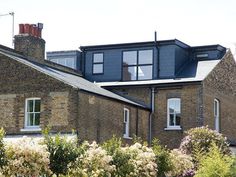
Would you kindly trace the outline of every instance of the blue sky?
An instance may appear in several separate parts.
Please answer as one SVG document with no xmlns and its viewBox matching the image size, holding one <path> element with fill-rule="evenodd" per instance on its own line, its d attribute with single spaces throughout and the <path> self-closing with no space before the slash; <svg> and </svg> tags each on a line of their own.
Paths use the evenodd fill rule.
<svg viewBox="0 0 236 177">
<path fill-rule="evenodd" d="M 236 42 L 236 0 L 37 0 L 1 0 L 0 5 L 0 14 L 4 14 L 13 11 L 15 12 L 15 34 L 18 34 L 18 23 L 35 23 L 40 22 L 44 23 L 43 37 L 46 41 L 46 51 L 61 50 L 74 50 L 83 45 L 91 45 L 130 42 L 150 41 L 154 39 L 154 31 L 157 31 L 158 40 L 172 39 L 176 38 L 192 46 L 199 45 L 220 44 L 233 49 Z M 11 28 L 12 20 L 11 16 L 0 17 L 0 44 L 6 45 L 11 47 Z"/>
</svg>

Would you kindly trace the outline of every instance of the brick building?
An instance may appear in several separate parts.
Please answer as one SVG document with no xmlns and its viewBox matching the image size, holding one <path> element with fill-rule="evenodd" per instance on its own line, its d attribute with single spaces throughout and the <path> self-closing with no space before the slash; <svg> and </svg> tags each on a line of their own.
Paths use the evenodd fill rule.
<svg viewBox="0 0 236 177">
<path fill-rule="evenodd" d="M 0 103 L 1 107 L 0 112 L 0 124 L 5 128 L 7 135 L 26 135 L 39 134 L 44 127 L 50 126 L 52 132 L 70 133 L 72 129 L 76 131 L 81 140 L 95 140 L 99 142 L 111 138 L 113 134 L 123 138 L 129 142 L 132 135 L 137 134 L 147 141 L 148 137 L 148 126 L 149 108 L 144 104 L 133 101 L 104 89 L 86 80 L 77 72 L 72 69 L 61 66 L 48 61 L 44 60 L 44 47 L 45 42 L 41 37 L 33 33 L 32 26 L 25 24 L 19 35 L 15 35 L 15 50 L 0 45 L 0 82 L 1 86 L 0 91 Z"/>
<path fill-rule="evenodd" d="M 48 53 L 48 60 L 44 60 L 45 42 L 37 32 L 40 28 L 36 28 L 36 32 L 32 32 L 33 26 L 21 25 L 20 35 L 15 36 L 15 50 L 10 49 L 3 46 L 0 47 L 0 82 L 2 86 L 0 90 L 0 102 L 2 106 L 0 123 L 6 128 L 8 134 L 40 133 L 41 129 L 48 125 L 52 126 L 52 131 L 70 132 L 72 128 L 77 131 L 79 138 L 84 139 L 102 141 L 109 138 L 114 134 L 129 141 L 134 134 L 148 141 L 156 137 L 163 143 L 171 147 L 178 147 L 184 131 L 190 128 L 205 125 L 225 134 L 232 143 L 236 143 L 236 132 L 234 128 L 236 124 L 236 64 L 231 52 L 221 45 L 213 45 L 192 47 L 178 40 L 155 41 L 135 43 L 89 46 L 82 46 L 79 51 L 58 51 Z"/>
</svg>

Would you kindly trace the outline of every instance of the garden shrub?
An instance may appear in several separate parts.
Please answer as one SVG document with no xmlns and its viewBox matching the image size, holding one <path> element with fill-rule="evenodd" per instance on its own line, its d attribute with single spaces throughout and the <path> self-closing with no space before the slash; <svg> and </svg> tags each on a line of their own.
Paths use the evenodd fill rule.
<svg viewBox="0 0 236 177">
<path fill-rule="evenodd" d="M 120 148 L 125 152 L 132 156 L 131 157 L 129 161 L 129 164 L 133 164 L 134 170 L 130 174 L 126 174 L 129 176 L 134 177 L 155 177 L 156 175 L 157 169 L 157 165 L 155 162 L 155 155 L 152 149 L 146 146 L 147 145 L 142 145 L 138 143 L 136 143 L 128 147 L 126 147 Z"/>
<path fill-rule="evenodd" d="M 3 172 L 4 176 L 8 177 L 13 176 L 37 176 L 50 175 L 51 173 L 50 169 L 49 168 L 49 154 L 45 145 L 42 145 L 30 138 L 24 137 L 22 137 L 24 138 L 15 142 L 10 142 L 6 145 L 6 149 L 7 163 L 3 168 Z"/>
<path fill-rule="evenodd" d="M 226 137 L 225 137 L 221 134 L 213 130 L 212 130 L 205 126 L 201 127 L 193 128 L 186 132 L 187 136 L 184 137 L 182 141 L 179 149 L 187 154 L 191 154 L 194 159 L 194 161 L 197 161 L 196 157 L 195 152 L 200 153 L 203 155 L 208 152 L 210 148 L 212 143 L 215 143 L 216 145 L 220 150 L 223 154 L 230 154 L 231 152 L 228 145 Z"/>
<path fill-rule="evenodd" d="M 234 160 L 233 157 L 229 155 L 223 154 L 221 149 L 214 143 L 213 143 L 210 148 L 208 153 L 200 159 L 199 164 L 199 168 L 196 173 L 195 177 L 231 177 L 235 175 L 233 170 L 232 172 L 231 170 L 232 166 L 233 168 L 233 164 Z"/>
<path fill-rule="evenodd" d="M 70 170 L 69 171 L 68 177 L 72 176 L 85 177 L 110 177 L 114 170 L 115 172 L 115 167 L 116 166 L 112 165 L 112 158 L 109 154 L 108 156 L 107 153 L 105 150 L 98 146 L 96 142 L 91 143 L 93 144 L 88 145 L 89 148 L 84 152 L 86 153 L 79 155 L 81 156 L 77 158 L 76 162 L 72 165 Z"/>
<path fill-rule="evenodd" d="M 170 156 L 169 150 L 165 147 L 161 146 L 158 139 L 154 139 L 152 143 L 152 148 L 155 155 L 155 160 L 156 158 L 155 163 L 156 161 L 158 171 L 157 172 L 157 177 L 161 177 L 165 176 L 165 173 L 171 170 L 172 166 Z"/>
<path fill-rule="evenodd" d="M 0 168 L 1 168 L 5 165 L 6 165 L 7 160 L 6 157 L 5 150 L 5 146 L 3 140 L 5 133 L 4 129 L 2 127 L 0 130 Z"/>
<path fill-rule="evenodd" d="M 185 154 L 181 151 L 177 149 L 172 149 L 170 153 L 170 156 L 172 167 L 171 171 L 170 171 L 166 174 L 171 177 L 176 177 L 185 176 L 183 175 L 187 176 L 187 174 L 193 171 L 194 165 L 192 161 L 192 159 L 190 155 Z"/>
<path fill-rule="evenodd" d="M 129 161 L 131 158 L 131 154 L 130 154 L 123 150 L 121 138 L 116 138 L 118 137 L 113 136 L 112 139 L 108 140 L 107 141 L 103 143 L 102 147 L 107 151 L 108 155 L 112 156 L 113 159 L 112 164 L 116 166 L 116 172 L 115 170 L 112 174 L 112 176 L 117 176 L 119 177 L 126 176 L 126 174 L 129 174 L 134 171 L 134 166 L 132 163 L 131 165 Z"/>
<path fill-rule="evenodd" d="M 68 170 L 68 164 L 75 161 L 79 154 L 80 153 L 78 148 L 77 147 L 77 140 L 76 138 L 72 139 L 69 139 L 59 134 L 53 137 L 48 134 L 48 130 L 45 130 L 44 133 L 44 143 L 47 147 L 50 154 L 49 156 L 50 162 L 50 168 L 52 172 L 58 176 L 60 174 L 67 174 Z"/>
<path fill-rule="evenodd" d="M 155 155 L 152 149 L 147 147 L 148 146 L 144 143 L 143 145 L 139 143 L 138 142 L 143 142 L 141 141 L 136 141 L 136 143 L 130 146 L 122 147 L 122 143 L 120 138 L 113 137 L 111 140 L 109 140 L 103 144 L 103 148 L 107 151 L 109 155 L 111 155 L 113 159 L 112 163 L 116 168 L 117 169 L 113 172 L 112 176 L 119 177 L 127 176 L 132 177 L 152 177 L 156 176 L 157 170 L 157 166 L 155 162 Z"/>
</svg>

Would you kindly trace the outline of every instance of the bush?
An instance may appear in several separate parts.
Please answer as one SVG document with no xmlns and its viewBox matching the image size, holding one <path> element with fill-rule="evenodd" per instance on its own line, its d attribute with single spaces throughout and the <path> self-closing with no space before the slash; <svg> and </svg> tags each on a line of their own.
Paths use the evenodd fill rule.
<svg viewBox="0 0 236 177">
<path fill-rule="evenodd" d="M 77 147 L 77 139 L 75 138 L 70 140 L 64 136 L 64 137 L 59 134 L 58 134 L 54 137 L 53 137 L 49 135 L 47 129 L 44 133 L 44 144 L 46 145 L 49 152 L 50 166 L 51 171 L 58 176 L 60 174 L 67 174 L 68 170 L 68 164 L 75 161 L 79 154 L 79 151 Z"/>
<path fill-rule="evenodd" d="M 126 174 L 130 174 L 133 170 L 134 172 L 134 165 L 129 163 L 130 158 L 131 160 L 131 155 L 123 150 L 122 146 L 122 142 L 121 139 L 114 136 L 113 137 L 113 138 L 103 143 L 102 147 L 107 151 L 108 155 L 111 155 L 113 159 L 112 164 L 116 166 L 116 172 L 115 170 L 112 174 L 112 176 L 126 176 Z"/>
<path fill-rule="evenodd" d="M 115 171 L 115 166 L 110 164 L 112 163 L 112 157 L 108 155 L 107 155 L 106 151 L 97 145 L 96 142 L 91 143 L 93 144 L 87 145 L 90 147 L 84 152 L 86 153 L 79 155 L 81 156 L 77 158 L 76 162 L 72 165 L 70 170 L 68 176 L 95 177 L 106 177 L 111 176 L 112 172 Z"/>
<path fill-rule="evenodd" d="M 170 152 L 170 155 L 172 167 L 171 171 L 167 172 L 168 176 L 174 177 L 185 176 L 183 175 L 187 176 L 188 173 L 192 171 L 194 167 L 191 156 L 185 154 L 179 150 L 177 149 L 175 149 Z"/>
<path fill-rule="evenodd" d="M 37 142 L 30 138 L 24 137 L 24 138 L 18 141 L 9 143 L 6 147 L 6 155 L 8 160 L 6 165 L 3 168 L 3 172 L 5 176 L 33 176 L 48 175 L 52 172 L 49 169 L 49 154 L 45 145 L 41 145 Z"/>
<path fill-rule="evenodd" d="M 161 177 L 165 176 L 165 172 L 166 173 L 172 169 L 172 166 L 170 156 L 169 150 L 166 148 L 161 146 L 158 140 L 159 139 L 154 139 L 152 143 L 152 148 L 155 155 L 155 159 L 156 159 L 155 161 L 157 165 L 157 177 Z"/>
<path fill-rule="evenodd" d="M 203 177 L 201 176 L 208 177 L 232 177 L 233 175 L 231 169 L 233 165 L 234 160 L 231 156 L 223 154 L 221 150 L 217 145 L 213 143 L 209 150 L 209 152 L 204 156 L 200 159 L 199 164 L 199 168 L 196 173 L 195 177 Z"/>
<path fill-rule="evenodd" d="M 135 141 L 136 143 L 130 146 L 122 147 L 121 139 L 119 138 L 114 137 L 110 140 L 109 140 L 103 144 L 103 146 L 112 157 L 113 159 L 112 164 L 116 167 L 116 171 L 113 172 L 112 176 L 116 176 L 120 177 L 125 176 L 134 177 L 138 176 L 143 177 L 152 177 L 156 176 L 157 168 L 157 166 L 155 162 L 155 155 L 151 148 L 148 148 L 146 144 L 143 145 Z M 139 138 L 138 142 L 142 142 Z"/>
<path fill-rule="evenodd" d="M 3 128 L 1 128 L 0 131 L 0 168 L 1 168 L 5 165 L 6 165 L 7 160 L 6 157 L 5 150 L 5 146 L 3 140 L 3 138 L 5 134 L 5 132 Z"/>
<path fill-rule="evenodd" d="M 205 126 L 201 127 L 193 128 L 186 132 L 187 136 L 183 139 L 180 146 L 180 150 L 187 154 L 191 154 L 194 159 L 194 161 L 198 161 L 197 160 L 195 157 L 196 155 L 194 154 L 195 152 L 203 154 L 209 152 L 209 150 L 211 146 L 212 143 L 215 143 L 216 145 L 220 150 L 223 154 L 230 154 L 231 152 L 228 145 L 226 137 L 225 137 L 221 134 L 217 132 L 212 130 Z"/>
</svg>

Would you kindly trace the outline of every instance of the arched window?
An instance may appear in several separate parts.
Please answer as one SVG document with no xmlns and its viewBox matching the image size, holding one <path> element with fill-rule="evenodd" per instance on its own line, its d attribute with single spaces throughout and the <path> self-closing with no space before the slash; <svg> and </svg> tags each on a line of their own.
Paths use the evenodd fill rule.
<svg viewBox="0 0 236 177">
<path fill-rule="evenodd" d="M 130 136 L 130 120 L 129 109 L 125 108 L 124 109 L 124 130 L 123 134 L 124 138 L 129 138 Z"/>
<path fill-rule="evenodd" d="M 180 128 L 181 118 L 181 99 L 179 98 L 170 98 L 169 100 L 168 98 L 167 105 L 167 128 L 178 128 L 176 129 Z"/>
<path fill-rule="evenodd" d="M 215 126 L 215 130 L 219 132 L 220 130 L 220 101 L 218 99 L 214 99 L 214 114 Z"/>
</svg>

